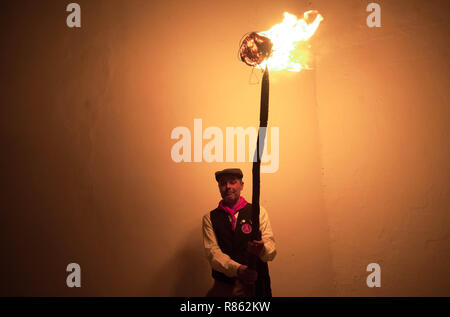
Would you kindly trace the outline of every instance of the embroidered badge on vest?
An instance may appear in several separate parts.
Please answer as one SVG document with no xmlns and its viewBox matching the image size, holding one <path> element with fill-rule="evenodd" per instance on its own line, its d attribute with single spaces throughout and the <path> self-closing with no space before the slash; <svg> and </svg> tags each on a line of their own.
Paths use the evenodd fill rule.
<svg viewBox="0 0 450 317">
<path fill-rule="evenodd" d="M 241 226 L 241 231 L 246 234 L 250 234 L 252 231 L 252 226 L 250 225 L 251 224 L 245 223 Z"/>
</svg>

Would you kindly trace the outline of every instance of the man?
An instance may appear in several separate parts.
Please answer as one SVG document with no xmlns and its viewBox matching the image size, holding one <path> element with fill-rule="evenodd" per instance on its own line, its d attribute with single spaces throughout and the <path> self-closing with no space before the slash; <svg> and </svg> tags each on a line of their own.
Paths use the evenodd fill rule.
<svg viewBox="0 0 450 317">
<path fill-rule="evenodd" d="M 203 216 L 203 239 L 206 256 L 212 268 L 212 275 L 215 283 L 206 296 L 221 297 L 231 297 L 249 296 L 248 287 L 254 284 L 255 296 L 271 297 L 270 279 L 267 262 L 273 260 L 276 254 L 275 243 L 269 219 L 265 209 L 260 206 L 260 228 L 262 240 L 250 240 L 252 229 L 251 223 L 252 205 L 245 200 L 240 194 L 243 189 L 244 184 L 242 180 L 243 174 L 240 169 L 227 169 L 214 173 L 216 178 L 222 199 L 217 208 Z M 257 256 L 256 271 L 248 267 L 250 254 Z"/>
</svg>

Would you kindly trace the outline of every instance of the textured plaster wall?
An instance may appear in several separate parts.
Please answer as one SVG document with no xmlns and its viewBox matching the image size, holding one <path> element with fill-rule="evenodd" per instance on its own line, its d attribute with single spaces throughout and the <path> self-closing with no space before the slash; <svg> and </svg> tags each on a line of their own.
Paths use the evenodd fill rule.
<svg viewBox="0 0 450 317">
<path fill-rule="evenodd" d="M 343 27 L 337 26 L 321 40 L 322 48 L 317 68 L 318 112 L 323 174 L 324 196 L 330 229 L 330 237 L 337 294 L 354 296 L 365 295 L 416 295 L 425 296 L 449 293 L 450 242 L 449 237 L 449 163 L 448 128 L 449 124 L 448 77 L 448 40 L 445 33 L 448 23 L 448 11 L 444 2 L 391 2 L 382 2 L 382 27 L 378 30 L 367 29 L 358 22 L 365 17 L 361 10 L 350 11 Z M 374 291 L 364 286 L 366 274 L 362 268 L 370 262 L 380 263 L 383 274 L 381 289 Z M 329 19 L 333 19 L 338 11 L 329 6 Z"/>
<path fill-rule="evenodd" d="M 171 160 L 171 130 L 178 126 L 187 126 L 193 134 L 193 118 L 202 118 L 203 127 L 257 126 L 260 86 L 251 84 L 251 70 L 236 58 L 239 39 L 248 31 L 263 30 L 280 21 L 285 10 L 298 15 L 311 8 L 317 9 L 326 17 L 312 41 L 312 70 L 299 73 L 271 73 L 269 125 L 280 127 L 280 164 L 277 173 L 262 175 L 261 204 L 268 210 L 278 246 L 278 256 L 270 266 L 274 296 L 450 296 L 449 146 L 447 141 L 449 128 L 448 7 L 447 1 L 379 1 L 382 11 L 382 28 L 369 29 L 365 22 L 367 1 L 116 1 L 78 1 L 82 9 L 82 28 L 66 28 L 65 1 L 13 1 L 3 4 L 0 21 L 1 113 L 2 158 L 1 267 L 0 295 L 119 296 L 203 296 L 213 282 L 201 246 L 201 216 L 216 206 L 220 198 L 213 172 L 233 165 L 244 170 L 244 196 L 251 201 L 251 163 L 176 163 Z M 78 262 L 82 269 L 82 288 L 70 289 L 65 286 L 67 263 Z M 366 286 L 366 266 L 373 261 L 381 265 L 382 288 L 372 290 Z"/>
</svg>

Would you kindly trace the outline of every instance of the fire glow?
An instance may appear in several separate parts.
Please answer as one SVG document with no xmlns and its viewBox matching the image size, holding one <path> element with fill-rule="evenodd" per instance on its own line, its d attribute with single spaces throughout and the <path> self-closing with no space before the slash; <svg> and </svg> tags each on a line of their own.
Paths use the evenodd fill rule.
<svg viewBox="0 0 450 317">
<path fill-rule="evenodd" d="M 249 66 L 254 67 L 262 67 L 264 71 L 261 82 L 260 121 L 259 126 L 257 144 L 255 150 L 255 159 L 252 168 L 252 214 L 251 220 L 252 230 L 252 235 L 248 240 L 262 240 L 259 221 L 260 213 L 260 186 L 261 158 L 264 148 L 264 142 L 268 125 L 269 103 L 269 70 L 277 71 L 285 69 L 289 71 L 299 72 L 302 68 L 307 68 L 307 64 L 303 63 L 302 56 L 296 52 L 297 47 L 300 42 L 305 42 L 314 34 L 323 18 L 317 11 L 309 11 L 304 13 L 303 19 L 299 20 L 293 15 L 286 12 L 282 23 L 274 26 L 269 30 L 261 33 L 251 32 L 241 41 L 239 52 L 242 61 Z M 262 281 L 258 287 L 254 284 L 250 284 L 247 288 L 246 293 L 251 296 L 264 296 L 271 295 L 270 280 L 261 279 Z M 257 256 L 248 253 L 248 268 L 257 270 L 259 265 Z M 308 23 L 312 18 L 314 18 L 314 22 Z"/>
<path fill-rule="evenodd" d="M 255 32 L 246 37 L 241 45 L 241 58 L 249 66 L 258 66 L 264 69 L 267 64 L 269 71 L 279 71 L 286 70 L 296 72 L 309 68 L 307 62 L 307 57 L 299 48 L 300 43 L 305 43 L 315 33 L 323 18 L 317 11 L 312 10 L 304 13 L 303 18 L 299 20 L 295 15 L 285 12 L 283 21 L 279 24 L 275 25 L 269 30 L 256 33 L 261 37 L 257 38 Z M 271 43 L 265 43 L 263 38 L 269 38 Z M 249 62 L 250 58 L 253 61 Z"/>
</svg>

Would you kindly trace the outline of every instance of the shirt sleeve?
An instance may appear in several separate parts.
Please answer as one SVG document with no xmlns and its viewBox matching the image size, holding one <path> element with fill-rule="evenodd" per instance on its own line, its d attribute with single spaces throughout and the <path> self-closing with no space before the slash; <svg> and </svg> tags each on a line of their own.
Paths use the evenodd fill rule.
<svg viewBox="0 0 450 317">
<path fill-rule="evenodd" d="M 215 234 L 213 230 L 211 221 L 209 213 L 203 217 L 202 229 L 203 227 L 203 241 L 205 253 L 208 260 L 210 264 L 213 269 L 222 273 L 229 277 L 237 277 L 237 271 L 241 264 L 233 260 L 226 254 L 222 252 L 218 244 Z"/>
<path fill-rule="evenodd" d="M 276 251 L 275 241 L 270 222 L 267 212 L 265 208 L 261 206 L 260 209 L 260 228 L 262 239 L 264 243 L 264 247 L 262 255 L 260 257 L 261 260 L 265 262 L 272 261 L 275 257 L 277 252 Z"/>
</svg>

